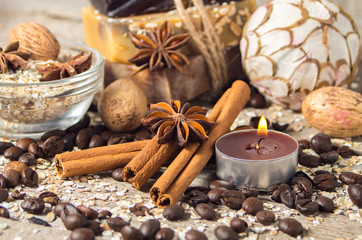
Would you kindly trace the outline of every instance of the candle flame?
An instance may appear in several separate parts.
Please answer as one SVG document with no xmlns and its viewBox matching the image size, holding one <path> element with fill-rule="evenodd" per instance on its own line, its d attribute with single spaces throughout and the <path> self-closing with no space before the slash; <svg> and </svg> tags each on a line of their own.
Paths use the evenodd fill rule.
<svg viewBox="0 0 362 240">
<path fill-rule="evenodd" d="M 267 128 L 267 122 L 265 117 L 263 115 L 260 119 L 258 126 L 257 135 L 261 135 L 266 136 L 268 135 Z"/>
</svg>

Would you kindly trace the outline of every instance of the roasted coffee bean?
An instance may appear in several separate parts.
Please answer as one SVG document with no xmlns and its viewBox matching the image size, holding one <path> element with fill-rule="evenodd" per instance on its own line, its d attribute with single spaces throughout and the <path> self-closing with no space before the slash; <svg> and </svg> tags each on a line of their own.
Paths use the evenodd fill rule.
<svg viewBox="0 0 362 240">
<path fill-rule="evenodd" d="M 214 233 L 215 235 L 218 240 L 236 240 L 238 239 L 238 235 L 231 227 L 225 226 L 219 226 L 214 229 Z"/>
<path fill-rule="evenodd" d="M 349 196 L 351 200 L 358 208 L 362 208 L 362 184 L 356 184 L 348 187 L 348 190 Z"/>
<path fill-rule="evenodd" d="M 75 142 L 76 138 L 76 134 L 73 132 L 71 132 L 67 134 L 62 138 L 64 143 L 64 151 L 67 151 L 72 150 L 76 143 Z"/>
<path fill-rule="evenodd" d="M 65 136 L 66 134 L 66 132 L 62 130 L 52 130 L 50 131 L 49 131 L 43 134 L 40 139 L 42 140 L 40 141 L 45 141 L 49 138 L 53 136 L 57 136 L 61 138 Z"/>
<path fill-rule="evenodd" d="M 107 144 L 108 146 L 117 144 L 126 143 L 127 141 L 126 137 L 120 134 L 115 134 L 111 136 L 107 142 Z"/>
<path fill-rule="evenodd" d="M 234 210 L 238 210 L 242 208 L 243 199 L 239 198 L 231 197 L 223 197 L 222 199 L 221 197 L 221 202 L 224 206 L 229 207 L 229 208 Z"/>
<path fill-rule="evenodd" d="M 141 225 L 139 229 L 143 235 L 145 240 L 150 240 L 154 239 L 154 237 L 156 233 L 160 228 L 160 223 L 158 220 L 154 219 L 153 219 L 145 222 Z"/>
<path fill-rule="evenodd" d="M 243 202 L 242 207 L 245 211 L 247 213 L 254 216 L 256 215 L 256 213 L 263 210 L 263 205 L 262 201 L 255 197 L 249 197 Z"/>
<path fill-rule="evenodd" d="M 0 203 L 6 200 L 7 200 L 7 199 L 9 195 L 8 190 L 4 188 L 0 188 Z"/>
<path fill-rule="evenodd" d="M 331 164 L 331 165 L 335 163 L 338 160 L 339 156 L 338 152 L 336 151 L 332 151 L 325 153 L 321 153 L 320 156 L 322 162 L 326 164 Z"/>
<path fill-rule="evenodd" d="M 345 171 L 339 174 L 339 180 L 343 183 L 347 185 L 361 184 L 362 184 L 362 175 L 351 172 L 347 172 Z"/>
<path fill-rule="evenodd" d="M 248 224 L 245 221 L 238 217 L 234 217 L 230 222 L 230 226 L 232 229 L 238 233 L 246 232 L 247 228 L 248 228 Z"/>
<path fill-rule="evenodd" d="M 298 146 L 302 149 L 308 149 L 310 148 L 310 144 L 309 140 L 303 139 L 298 141 Z"/>
<path fill-rule="evenodd" d="M 17 161 L 12 161 L 14 162 L 10 162 L 5 166 L 4 171 L 7 171 L 9 169 L 15 170 L 19 172 L 20 174 L 26 167 L 27 169 L 27 165 L 24 163 Z"/>
<path fill-rule="evenodd" d="M 77 207 L 80 212 L 89 220 L 93 220 L 98 218 L 98 212 L 95 210 L 89 207 L 87 207 L 83 205 L 80 205 Z"/>
<path fill-rule="evenodd" d="M 252 96 L 251 96 L 249 100 L 249 105 L 254 108 L 265 108 L 267 107 L 267 103 L 265 97 L 261 94 L 256 94 Z"/>
<path fill-rule="evenodd" d="M 318 174 L 320 175 L 316 175 L 313 180 L 316 187 L 321 190 L 326 191 L 334 191 L 337 186 L 339 185 L 337 181 L 335 176 L 331 174 Z"/>
<path fill-rule="evenodd" d="M 288 123 L 282 124 L 277 123 L 279 122 L 272 122 L 272 127 L 274 130 L 282 132 L 286 131 L 289 126 L 289 124 Z"/>
<path fill-rule="evenodd" d="M 302 153 L 298 158 L 298 163 L 304 166 L 312 168 L 317 167 L 322 165 L 320 157 Z"/>
<path fill-rule="evenodd" d="M 220 188 L 224 188 L 230 190 L 234 188 L 232 184 L 228 182 L 221 180 L 215 180 L 209 183 L 209 188 L 211 189 Z"/>
<path fill-rule="evenodd" d="M 24 153 L 24 149 L 23 151 L 21 148 L 14 146 L 12 147 L 11 147 L 5 150 L 3 156 L 4 154 L 4 157 L 11 160 L 12 161 L 17 161 L 20 156 Z"/>
<path fill-rule="evenodd" d="M 53 157 L 57 154 L 62 152 L 64 149 L 64 142 L 62 138 L 58 136 L 52 136 L 45 140 L 45 141 L 42 145 L 42 151 L 49 157 Z"/>
<path fill-rule="evenodd" d="M 112 213 L 110 211 L 106 210 L 103 210 L 99 212 L 98 217 L 100 219 L 106 219 L 112 216 Z"/>
<path fill-rule="evenodd" d="M 10 142 L 0 142 L 0 154 L 3 155 L 6 149 L 7 150 L 9 148 L 14 146 L 14 144 Z"/>
<path fill-rule="evenodd" d="M 45 191 L 47 192 L 42 192 L 39 196 L 39 198 L 43 199 L 44 202 L 53 205 L 51 206 L 56 206 L 59 202 L 60 200 L 58 196 L 54 193 L 49 191 Z"/>
<path fill-rule="evenodd" d="M 205 203 L 201 203 L 196 205 L 195 210 L 200 216 L 202 218 L 208 220 L 214 220 L 216 217 L 216 213 L 213 207 Z"/>
<path fill-rule="evenodd" d="M 85 227 L 87 224 L 87 220 L 85 216 L 81 214 L 77 213 L 76 214 L 72 214 L 68 215 L 63 219 L 63 223 L 65 227 L 69 230 L 73 230 L 79 228 Z"/>
<path fill-rule="evenodd" d="M 244 194 L 246 198 L 251 197 L 257 197 L 259 195 L 259 191 L 257 190 L 256 189 L 243 187 L 243 188 L 240 189 L 240 191 Z"/>
<path fill-rule="evenodd" d="M 90 139 L 90 137 L 87 130 L 85 129 L 83 129 L 79 131 L 76 137 L 76 146 L 80 149 L 86 149 L 88 147 Z"/>
<path fill-rule="evenodd" d="M 6 218 L 10 218 L 10 216 L 9 212 L 5 207 L 1 206 L 0 207 L 0 217 Z"/>
<path fill-rule="evenodd" d="M 44 226 L 51 227 L 51 225 L 47 222 L 39 218 L 33 217 L 29 218 L 28 217 L 28 221 L 31 223 L 32 223 Z"/>
<path fill-rule="evenodd" d="M 55 206 L 54 211 L 55 215 L 59 217 L 60 217 L 63 221 L 65 217 L 71 214 L 75 214 L 80 213 L 78 209 L 72 204 L 68 202 L 60 202 Z"/>
<path fill-rule="evenodd" d="M 180 220 L 184 215 L 184 210 L 182 206 L 177 204 L 172 204 L 168 206 L 163 210 L 163 216 L 167 219 L 171 221 L 173 221 Z"/>
<path fill-rule="evenodd" d="M 300 178 L 300 177 L 304 178 L 309 181 L 313 184 L 313 180 L 311 179 L 309 175 L 302 171 L 297 171 L 295 174 L 293 180 L 292 178 L 292 182 L 296 180 L 298 181 L 298 180 L 294 178 Z"/>
<path fill-rule="evenodd" d="M 0 176 L 0 188 L 7 188 L 7 180 L 1 173 Z"/>
<path fill-rule="evenodd" d="M 17 186 L 20 183 L 21 179 L 21 175 L 18 171 L 11 169 L 5 171 L 1 174 L 6 178 L 6 186 L 9 188 L 13 188 Z"/>
<path fill-rule="evenodd" d="M 90 138 L 90 139 L 88 148 L 92 148 L 104 146 L 105 144 L 104 140 L 102 139 L 100 135 L 95 135 Z"/>
<path fill-rule="evenodd" d="M 26 153 L 22 154 L 18 159 L 18 162 L 21 162 L 27 165 L 27 166 L 31 166 L 36 164 L 36 160 L 37 160 L 34 154 L 30 153 Z"/>
<path fill-rule="evenodd" d="M 175 234 L 173 230 L 169 228 L 160 228 L 155 235 L 155 240 L 172 240 L 174 238 Z"/>
<path fill-rule="evenodd" d="M 200 203 L 207 203 L 209 201 L 206 193 L 203 192 L 198 190 L 190 190 L 192 191 L 188 192 L 188 196 L 190 196 L 190 197 L 187 203 L 191 206 L 193 206 L 193 207 Z"/>
<path fill-rule="evenodd" d="M 125 226 L 121 229 L 121 233 L 124 240 L 143 240 L 144 238 L 143 233 L 142 235 L 141 231 L 136 228 L 129 226 Z"/>
<path fill-rule="evenodd" d="M 95 235 L 100 235 L 103 231 L 103 230 L 100 225 L 100 222 L 96 221 L 87 221 L 87 225 L 86 226 L 87 228 L 92 230 Z"/>
<path fill-rule="evenodd" d="M 85 228 L 78 228 L 71 232 L 69 240 L 93 240 L 95 239 L 95 235 L 93 231 L 91 229 Z"/>
<path fill-rule="evenodd" d="M 211 189 L 207 194 L 207 196 L 210 202 L 214 204 L 221 204 L 221 200 L 222 194 L 224 191 L 228 191 L 224 188 L 213 188 L 215 189 Z"/>
<path fill-rule="evenodd" d="M 44 158 L 45 156 L 45 154 L 43 152 L 41 147 L 36 143 L 31 143 L 28 147 L 28 153 L 32 154 L 37 158 Z M 19 159 L 20 161 L 20 158 Z"/>
<path fill-rule="evenodd" d="M 105 142 L 109 142 L 108 141 L 112 136 L 112 135 L 116 134 L 110 131 L 105 131 L 101 133 L 100 134 L 100 135 Z"/>
<path fill-rule="evenodd" d="M 275 223 L 275 215 L 272 211 L 266 210 L 261 211 L 257 212 L 256 217 L 258 222 L 266 226 L 272 224 L 274 221 Z"/>
<path fill-rule="evenodd" d="M 67 133 L 72 132 L 77 132 L 84 128 L 87 128 L 89 126 L 90 122 L 90 117 L 86 114 L 79 122 L 70 127 L 65 130 Z"/>
<path fill-rule="evenodd" d="M 149 212 L 149 209 L 143 205 L 139 203 L 129 209 L 131 212 L 132 213 L 136 215 L 137 216 L 146 216 L 146 212 Z"/>
<path fill-rule="evenodd" d="M 282 183 L 282 184 L 279 185 L 278 189 L 274 190 L 273 195 L 272 193 L 271 199 L 276 202 L 279 202 L 280 204 L 281 200 L 280 197 L 281 193 L 287 190 L 292 190 L 292 188 L 287 184 Z"/>
<path fill-rule="evenodd" d="M 296 237 L 303 234 L 303 228 L 302 224 L 298 221 L 292 218 L 285 218 L 280 220 L 279 219 L 278 227 L 281 231 L 293 237 Z"/>
<path fill-rule="evenodd" d="M 205 194 L 207 194 L 210 189 L 209 187 L 201 186 L 191 186 L 193 187 L 188 187 L 185 192 L 185 194 L 189 197 L 197 196 L 200 195 L 200 191 L 201 192 Z"/>
<path fill-rule="evenodd" d="M 186 232 L 185 239 L 188 240 L 208 240 L 207 236 L 202 232 L 195 230 L 188 230 L 190 231 Z"/>
<path fill-rule="evenodd" d="M 304 215 L 311 215 L 315 213 L 319 210 L 319 205 L 317 202 L 313 201 L 310 199 L 298 199 L 296 202 L 296 209 L 301 213 Z"/>
<path fill-rule="evenodd" d="M 21 204 L 22 209 L 27 212 L 34 214 L 39 214 L 44 210 L 45 206 L 44 202 L 42 199 L 38 198 L 27 198 L 29 199 L 25 199 Z"/>
<path fill-rule="evenodd" d="M 254 116 L 256 117 L 252 117 L 250 120 L 250 123 L 249 124 L 255 129 L 259 128 L 258 127 L 258 126 L 261 116 Z M 270 123 L 268 119 L 266 117 L 267 125 L 268 126 L 270 126 Z"/>
<path fill-rule="evenodd" d="M 130 223 L 126 221 L 119 217 L 114 217 L 116 218 L 107 218 L 106 223 L 107 221 L 108 226 L 113 230 L 119 232 L 121 232 L 121 229 L 126 226 L 130 225 Z"/>
<path fill-rule="evenodd" d="M 123 168 L 118 168 L 112 171 L 112 175 L 111 175 L 114 180 L 121 182 L 123 182 L 122 174 Z"/>
<path fill-rule="evenodd" d="M 25 152 L 28 150 L 28 146 L 32 143 L 36 143 L 36 141 L 34 139 L 30 138 L 21 138 L 23 139 L 19 139 L 16 143 L 16 146 L 20 148 Z"/>
<path fill-rule="evenodd" d="M 321 195 L 317 197 L 315 201 L 316 202 L 319 204 L 319 209 L 322 211 L 327 212 L 331 212 L 331 214 L 334 210 L 334 204 L 333 200 L 327 197 Z"/>
<path fill-rule="evenodd" d="M 38 176 L 37 172 L 32 169 L 33 168 L 28 167 L 23 170 L 22 169 L 21 176 L 21 181 L 24 185 L 29 186 L 34 186 L 38 184 Z"/>
<path fill-rule="evenodd" d="M 346 158 L 350 157 L 352 153 L 350 148 L 347 146 L 342 146 L 338 148 L 337 151 L 341 157 Z"/>
<path fill-rule="evenodd" d="M 20 193 L 19 190 L 16 190 L 12 192 L 11 197 L 16 200 L 21 200 L 25 198 L 26 194 L 27 193 Z"/>
<path fill-rule="evenodd" d="M 292 184 L 293 191 L 295 192 L 297 196 L 303 199 L 307 199 L 312 197 L 313 191 L 313 186 L 311 182 L 304 178 L 301 179 L 304 179 L 296 182 L 297 183 Z"/>
<path fill-rule="evenodd" d="M 325 174 L 329 174 L 334 176 L 330 171 L 324 170 L 318 170 L 313 173 L 316 175 Z"/>
<path fill-rule="evenodd" d="M 287 191 L 283 191 L 280 195 L 281 202 L 285 205 L 290 208 L 295 208 L 296 194 L 296 193 L 290 190 L 285 190 Z"/>
<path fill-rule="evenodd" d="M 312 137 L 312 138 L 310 142 L 311 144 L 311 148 L 318 154 L 324 153 L 332 151 L 332 147 L 333 149 L 331 142 L 330 137 L 322 133 L 319 133 Z"/>
<path fill-rule="evenodd" d="M 242 192 L 235 190 L 227 190 L 222 193 L 222 197 L 232 197 L 239 198 L 243 200 L 247 199 L 246 198 L 245 196 Z"/>
</svg>

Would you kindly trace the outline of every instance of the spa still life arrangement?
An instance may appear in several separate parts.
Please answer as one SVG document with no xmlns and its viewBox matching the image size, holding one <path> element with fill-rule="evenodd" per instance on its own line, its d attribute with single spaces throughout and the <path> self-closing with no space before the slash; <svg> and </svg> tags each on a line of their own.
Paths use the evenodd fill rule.
<svg viewBox="0 0 362 240">
<path fill-rule="evenodd" d="M 240 239 L 359 239 L 362 235 L 359 229 L 362 218 L 362 94 L 354 89 L 361 84 L 357 76 L 361 55 L 361 43 L 356 22 L 341 6 L 331 0 L 271 0 L 259 6 L 252 0 L 110 0 L 92 0 L 79 12 L 85 37 L 85 44 L 58 38 L 49 25 L 32 21 L 20 22 L 11 27 L 6 39 L 0 40 L 0 211 L 0 237 L 20 239 L 12 229 L 11 222 L 16 221 L 28 227 L 42 227 L 29 233 L 30 239 L 46 237 L 45 228 L 62 239 L 78 240 L 107 239 L 142 240 L 205 239 L 229 240 Z M 346 231 L 336 231 L 338 224 L 346 227 Z"/>
</svg>

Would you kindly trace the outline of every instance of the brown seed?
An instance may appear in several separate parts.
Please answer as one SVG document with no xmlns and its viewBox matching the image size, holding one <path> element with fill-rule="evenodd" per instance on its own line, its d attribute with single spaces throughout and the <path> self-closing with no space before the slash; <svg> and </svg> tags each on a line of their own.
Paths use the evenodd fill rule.
<svg viewBox="0 0 362 240">
<path fill-rule="evenodd" d="M 79 228 L 85 227 L 87 225 L 87 221 L 85 216 L 81 214 L 77 213 L 79 214 L 71 214 L 65 217 L 63 221 L 65 227 L 69 230 L 73 230 Z"/>
<path fill-rule="evenodd" d="M 224 226 L 219 226 L 214 229 L 214 233 L 217 239 L 220 240 L 237 240 L 239 238 L 237 233 L 230 227 L 226 226 L 222 225 Z"/>
<path fill-rule="evenodd" d="M 230 227 L 236 231 L 237 233 L 241 233 L 246 231 L 248 227 L 248 224 L 243 220 L 237 217 L 234 217 L 230 222 Z"/>
<path fill-rule="evenodd" d="M 144 238 L 144 237 L 140 230 L 137 229 L 133 227 L 129 226 L 125 226 L 121 229 L 121 233 L 124 240 L 143 240 Z"/>
<path fill-rule="evenodd" d="M 7 200 L 7 199 L 9 195 L 8 190 L 4 188 L 0 188 L 0 203 L 6 200 Z"/>
<path fill-rule="evenodd" d="M 7 171 L 8 169 L 12 169 L 19 172 L 20 174 L 26 167 L 27 169 L 27 165 L 25 163 L 17 161 L 12 161 L 14 162 L 10 162 L 5 166 L 4 171 Z"/>
<path fill-rule="evenodd" d="M 100 219 L 106 219 L 112 216 L 112 213 L 110 211 L 106 210 L 103 210 L 99 212 L 98 217 Z"/>
<path fill-rule="evenodd" d="M 358 208 L 362 208 L 362 184 L 356 184 L 348 187 L 348 190 L 349 196 L 351 200 Z"/>
<path fill-rule="evenodd" d="M 39 198 L 43 199 L 44 202 L 53 205 L 51 206 L 56 206 L 59 202 L 60 200 L 58 196 L 54 193 L 49 191 L 45 191 L 47 192 L 42 192 L 39 196 Z"/>
<path fill-rule="evenodd" d="M 7 150 L 9 148 L 14 146 L 14 144 L 10 142 L 0 142 L 0 154 L 3 155 L 6 149 Z"/>
<path fill-rule="evenodd" d="M 21 176 L 21 181 L 24 185 L 29 186 L 34 186 L 38 184 L 38 175 L 32 168 L 28 167 L 23 170 L 22 169 Z"/>
<path fill-rule="evenodd" d="M 272 211 L 265 210 L 257 212 L 256 217 L 258 221 L 259 222 L 264 225 L 269 225 L 275 222 L 275 215 Z"/>
<path fill-rule="evenodd" d="M 28 166 L 35 165 L 36 163 L 36 158 L 34 154 L 30 153 L 26 153 L 22 154 L 18 159 L 18 162 L 21 162 L 27 165 Z"/>
<path fill-rule="evenodd" d="M 62 138 L 58 136 L 50 136 L 42 145 L 42 149 L 44 153 L 45 154 L 49 157 L 53 157 L 57 154 L 62 152 L 64 149 L 64 142 Z"/>
<path fill-rule="evenodd" d="M 254 197 L 249 197 L 243 202 L 242 207 L 245 211 L 247 213 L 254 216 L 256 215 L 256 213 L 263 210 L 263 204 L 258 198 Z"/>
<path fill-rule="evenodd" d="M 208 240 L 207 236 L 202 232 L 195 230 L 190 230 L 186 233 L 185 238 L 187 240 Z"/>
<path fill-rule="evenodd" d="M 25 152 L 20 148 L 15 146 L 9 148 L 4 151 L 4 157 L 11 160 L 11 161 L 15 161 L 19 159 L 18 158 Z"/>
<path fill-rule="evenodd" d="M 154 237 L 156 233 L 160 228 L 160 223 L 159 221 L 155 219 L 151 219 L 143 223 L 142 224 L 139 229 L 143 235 L 145 239 L 154 239 Z"/>
<path fill-rule="evenodd" d="M 16 146 L 20 148 L 25 152 L 28 150 L 28 146 L 32 143 L 36 143 L 36 141 L 34 139 L 30 138 L 21 138 L 23 139 L 19 139 L 16 143 Z"/>
<path fill-rule="evenodd" d="M 6 186 L 10 188 L 14 188 L 15 187 L 20 183 L 21 179 L 21 175 L 18 171 L 11 169 L 9 169 L 5 171 L 1 174 L 6 178 Z"/>
<path fill-rule="evenodd" d="M 45 206 L 44 202 L 42 199 L 38 198 L 31 198 L 24 200 L 21 204 L 22 209 L 27 212 L 35 214 L 39 214 L 44 210 Z"/>
<path fill-rule="evenodd" d="M 10 216 L 9 212 L 5 207 L 1 206 L 0 207 L 0 217 L 6 218 L 10 218 Z"/>
<path fill-rule="evenodd" d="M 128 225 L 130 225 L 130 223 L 125 221 L 121 218 L 120 217 L 116 217 L 114 218 L 107 218 L 107 220 L 106 221 L 109 227 L 110 228 L 115 231 L 120 232 L 122 228 Z"/>
<path fill-rule="evenodd" d="M 214 204 L 221 204 L 221 201 L 222 193 L 227 190 L 224 188 L 213 188 L 215 189 L 211 189 L 207 194 L 207 196 L 210 202 Z"/>
<path fill-rule="evenodd" d="M 70 240 L 94 240 L 95 236 L 94 232 L 90 229 L 86 228 L 76 228 L 70 235 Z"/>
<path fill-rule="evenodd" d="M 93 220 L 98 218 L 98 212 L 95 210 L 91 208 L 87 207 L 83 205 L 81 205 L 77 207 L 80 212 L 89 220 Z"/>
<path fill-rule="evenodd" d="M 162 228 L 158 230 L 155 236 L 155 240 L 171 240 L 173 239 L 175 234 L 173 230 L 169 228 Z"/>
<path fill-rule="evenodd" d="M 303 227 L 301 223 L 298 221 L 292 218 L 285 218 L 280 220 L 279 221 L 278 226 L 279 230 L 293 237 L 298 237 L 296 236 L 302 235 L 303 231 Z"/>
<path fill-rule="evenodd" d="M 328 212 L 333 212 L 334 210 L 334 204 L 333 200 L 327 197 L 321 195 L 317 197 L 315 201 L 319 204 L 319 208 L 321 211 Z"/>
<path fill-rule="evenodd" d="M 184 215 L 184 210 L 182 206 L 177 204 L 172 204 L 168 206 L 163 210 L 163 216 L 167 219 L 171 221 L 173 221 L 180 220 Z"/>
<path fill-rule="evenodd" d="M 0 175 L 0 188 L 6 188 L 7 186 L 7 180 L 1 173 Z"/>
<path fill-rule="evenodd" d="M 196 205 L 195 210 L 200 216 L 202 218 L 208 220 L 214 220 L 216 217 L 216 213 L 213 207 L 205 203 L 201 203 Z"/>
<path fill-rule="evenodd" d="M 213 180 L 215 181 L 210 182 L 209 187 L 210 189 L 219 188 L 224 188 L 230 190 L 234 188 L 232 184 L 228 182 L 221 180 Z"/>
<path fill-rule="evenodd" d="M 11 197 L 16 200 L 20 200 L 25 198 L 26 194 L 27 193 L 20 193 L 19 190 L 14 190 L 16 191 L 12 192 Z"/>
<path fill-rule="evenodd" d="M 290 186 L 287 184 L 286 184 L 283 183 L 278 186 L 278 189 L 274 190 L 273 195 L 272 193 L 271 199 L 275 201 L 280 203 L 281 202 L 281 198 L 280 197 L 281 193 L 287 190 L 292 190 Z"/>
<path fill-rule="evenodd" d="M 362 184 L 362 175 L 351 172 L 349 172 L 343 171 L 339 176 L 339 180 L 343 183 L 347 185 L 361 184 Z"/>
<path fill-rule="evenodd" d="M 317 212 L 319 208 L 319 204 L 315 201 L 313 201 L 310 199 L 298 199 L 296 202 L 296 209 L 301 213 L 304 215 L 311 215 Z"/>
<path fill-rule="evenodd" d="M 28 153 L 32 154 L 37 158 L 44 158 L 45 156 L 45 154 L 43 152 L 41 147 L 36 143 L 31 143 L 28 147 Z"/>
<path fill-rule="evenodd" d="M 337 186 L 339 185 L 337 181 L 335 176 L 331 174 L 318 174 L 320 175 L 316 175 L 313 180 L 317 188 L 324 191 L 334 191 Z"/>
</svg>

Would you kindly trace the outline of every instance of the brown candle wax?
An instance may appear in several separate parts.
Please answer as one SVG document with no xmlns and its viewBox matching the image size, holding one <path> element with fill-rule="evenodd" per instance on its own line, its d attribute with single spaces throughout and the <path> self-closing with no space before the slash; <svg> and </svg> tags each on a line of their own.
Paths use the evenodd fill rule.
<svg viewBox="0 0 362 240">
<path fill-rule="evenodd" d="M 268 136 L 264 136 L 258 135 L 256 130 L 252 130 L 248 131 L 236 132 L 226 135 L 218 140 L 216 147 L 220 152 L 230 157 L 245 160 L 270 160 L 279 158 L 284 157 L 293 153 L 298 147 L 296 141 L 291 137 L 285 134 L 279 132 L 273 131 L 268 131 Z M 260 151 L 258 152 L 256 151 L 255 146 L 258 141 L 261 137 L 266 138 L 260 142 Z"/>
</svg>

